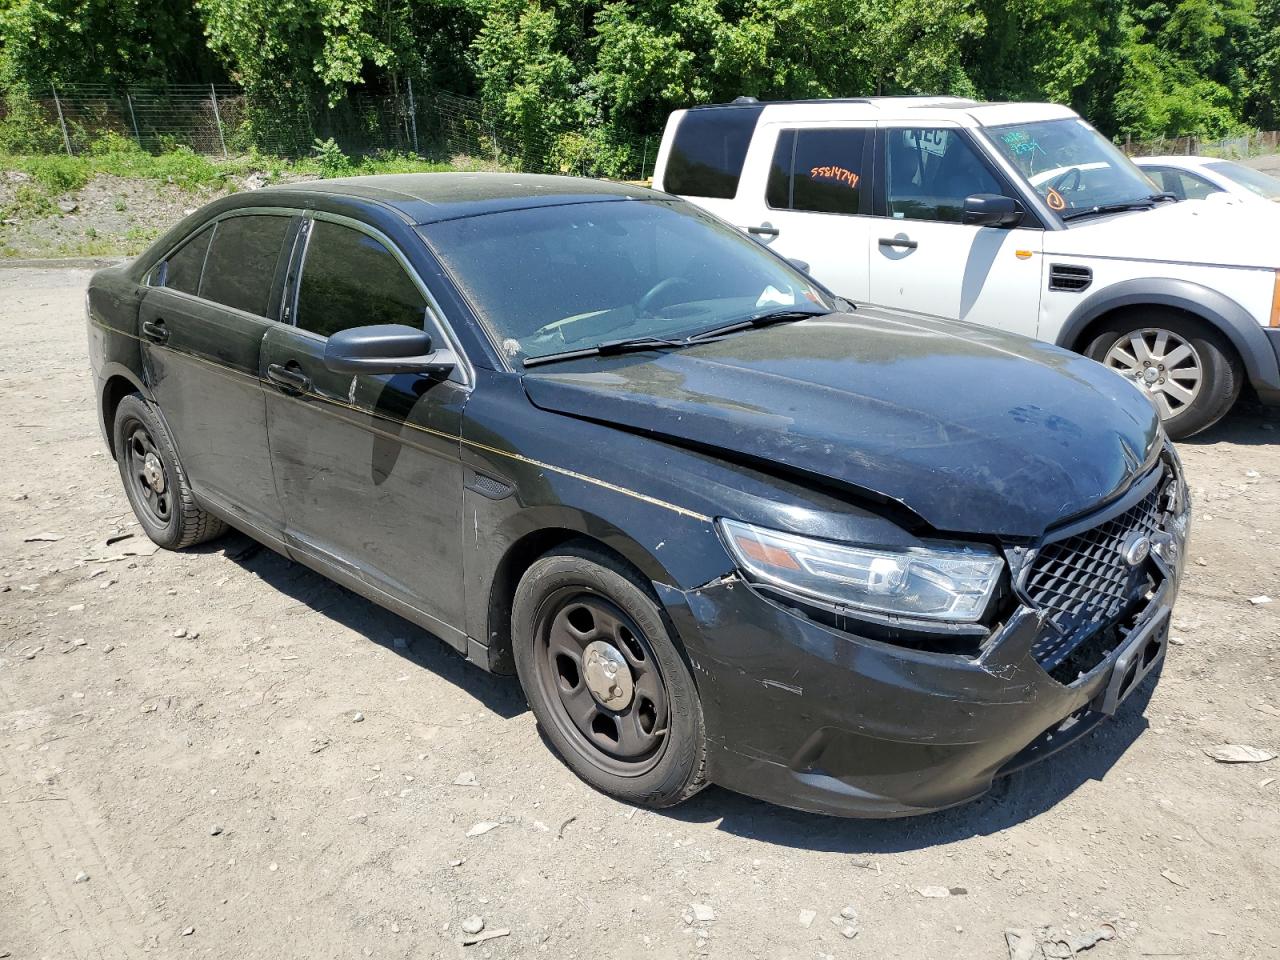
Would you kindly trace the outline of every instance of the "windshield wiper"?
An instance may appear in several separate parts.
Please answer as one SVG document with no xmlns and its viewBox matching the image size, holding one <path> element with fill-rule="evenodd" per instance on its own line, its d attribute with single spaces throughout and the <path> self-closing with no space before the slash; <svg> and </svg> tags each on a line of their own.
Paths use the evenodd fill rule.
<svg viewBox="0 0 1280 960">
<path fill-rule="evenodd" d="M 665 348 L 678 348 L 690 345 L 692 341 L 688 338 L 677 340 L 648 336 L 603 341 L 593 346 L 526 358 L 523 361 L 523 366 L 530 367 L 548 363 L 591 356 L 603 356 Z"/>
<path fill-rule="evenodd" d="M 645 336 L 605 341 L 594 346 L 525 358 L 522 365 L 526 368 L 543 364 L 592 356 L 604 356 L 658 349 L 676 349 L 707 342 L 738 331 L 819 316 L 826 316 L 832 311 L 785 308 L 755 314 L 747 318 L 717 327 L 695 333 L 680 339 Z"/>
<path fill-rule="evenodd" d="M 685 342 L 697 343 L 743 330 L 767 326 L 778 323 L 794 321 L 819 316 L 825 316 L 832 312 L 824 310 L 800 310 L 792 308 L 783 308 L 755 314 L 749 317 L 690 335 Z"/>
<path fill-rule="evenodd" d="M 1131 210 L 1147 210 L 1152 209 L 1157 201 L 1168 200 L 1177 200 L 1174 195 L 1167 193 L 1159 193 L 1133 200 L 1099 205 L 1088 208 L 1070 211 L 1060 214 L 1062 220 L 1068 221 L 1088 216 L 1094 216 Z"/>
</svg>

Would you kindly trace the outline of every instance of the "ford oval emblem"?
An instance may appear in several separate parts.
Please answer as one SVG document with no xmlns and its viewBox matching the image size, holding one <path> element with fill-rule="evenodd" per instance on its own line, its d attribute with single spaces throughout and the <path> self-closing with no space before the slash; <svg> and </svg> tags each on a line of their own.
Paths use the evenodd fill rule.
<svg viewBox="0 0 1280 960">
<path fill-rule="evenodd" d="M 1146 534 L 1140 531 L 1133 531 L 1122 542 L 1119 549 L 1120 555 L 1129 566 L 1135 567 L 1142 563 L 1148 556 L 1151 550 L 1151 540 Z"/>
</svg>

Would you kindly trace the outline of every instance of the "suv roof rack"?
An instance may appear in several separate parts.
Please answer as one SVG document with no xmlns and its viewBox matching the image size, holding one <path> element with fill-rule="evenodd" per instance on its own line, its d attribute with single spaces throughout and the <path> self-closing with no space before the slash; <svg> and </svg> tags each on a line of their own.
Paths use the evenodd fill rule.
<svg viewBox="0 0 1280 960">
<path fill-rule="evenodd" d="M 721 109 L 740 107 L 775 105 L 850 104 L 862 104 L 872 106 L 890 102 L 901 103 L 907 100 L 909 106 L 924 107 L 928 106 L 945 107 L 969 107 L 982 105 L 980 101 L 956 96 L 916 94 L 918 95 L 829 98 L 813 98 L 786 100 L 760 100 L 751 96 L 739 96 L 729 103 L 703 104 L 691 106 L 688 110 Z"/>
</svg>

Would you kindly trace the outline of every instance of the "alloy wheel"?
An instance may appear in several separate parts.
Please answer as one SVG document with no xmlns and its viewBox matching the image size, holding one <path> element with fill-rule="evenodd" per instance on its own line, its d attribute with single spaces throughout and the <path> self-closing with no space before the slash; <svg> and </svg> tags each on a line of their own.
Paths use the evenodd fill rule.
<svg viewBox="0 0 1280 960">
<path fill-rule="evenodd" d="M 161 454 L 151 434 L 142 423 L 135 421 L 127 425 L 125 433 L 127 438 L 125 453 L 127 461 L 127 474 L 138 502 L 143 505 L 155 522 L 163 526 L 169 523 L 172 506 L 172 492 Z"/>
<path fill-rule="evenodd" d="M 574 593 L 551 599 L 541 623 L 536 664 L 538 682 L 552 708 L 557 725 L 587 759 L 608 772 L 632 777 L 653 768 L 661 757 L 668 736 L 669 702 L 666 685 L 649 642 L 631 618 L 606 598 L 594 594 Z"/>
<path fill-rule="evenodd" d="M 1103 361 L 1107 366 L 1128 377 L 1149 393 L 1162 419 L 1169 419 L 1181 413 L 1194 403 L 1200 392 L 1204 378 L 1204 369 L 1201 357 L 1192 344 L 1175 332 L 1157 328 L 1145 328 L 1132 331 L 1118 339 L 1106 353 Z"/>
</svg>

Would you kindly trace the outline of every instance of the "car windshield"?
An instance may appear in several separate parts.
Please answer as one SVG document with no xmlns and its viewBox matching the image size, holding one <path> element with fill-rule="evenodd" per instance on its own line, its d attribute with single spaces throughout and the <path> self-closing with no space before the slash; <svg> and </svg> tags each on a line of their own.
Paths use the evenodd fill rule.
<svg viewBox="0 0 1280 960">
<path fill-rule="evenodd" d="M 1077 118 L 1053 120 L 994 126 L 988 132 L 997 149 L 1012 162 L 1051 209 L 1069 216 L 1071 211 L 1145 203 L 1157 192 L 1153 184 L 1128 158 L 1084 120 Z"/>
<path fill-rule="evenodd" d="M 1280 201 L 1280 180 L 1261 172 L 1230 161 L 1213 161 L 1205 164 L 1206 168 L 1264 198 L 1269 200 Z"/>
<path fill-rule="evenodd" d="M 496 344 L 513 360 L 530 359 L 637 338 L 677 339 L 776 311 L 830 312 L 835 306 L 803 274 L 739 232 L 682 201 L 608 201 L 557 205 L 486 214 L 425 225 L 418 229 L 472 303 Z"/>
</svg>

